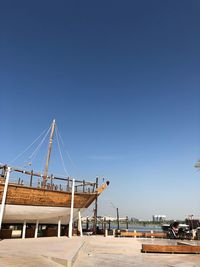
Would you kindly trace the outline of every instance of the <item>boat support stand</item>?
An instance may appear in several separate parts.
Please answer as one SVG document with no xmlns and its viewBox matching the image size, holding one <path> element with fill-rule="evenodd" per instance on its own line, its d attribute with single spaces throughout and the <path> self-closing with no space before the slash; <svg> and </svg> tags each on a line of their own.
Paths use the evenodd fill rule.
<svg viewBox="0 0 200 267">
<path fill-rule="evenodd" d="M 9 166 L 7 169 L 6 175 L 4 188 L 2 200 L 0 212 L 0 229 L 1 231 L 3 217 L 5 206 L 6 199 L 8 187 L 9 178 L 10 176 L 11 169 Z"/>
</svg>

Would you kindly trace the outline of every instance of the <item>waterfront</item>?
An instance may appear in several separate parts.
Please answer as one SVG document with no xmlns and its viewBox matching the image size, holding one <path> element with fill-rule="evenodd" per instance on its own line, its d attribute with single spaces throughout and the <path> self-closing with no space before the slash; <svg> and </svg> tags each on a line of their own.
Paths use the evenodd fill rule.
<svg viewBox="0 0 200 267">
<path fill-rule="evenodd" d="M 130 231 L 145 232 L 153 231 L 158 232 L 162 232 L 162 229 L 160 225 L 148 224 L 137 224 L 130 222 L 128 222 L 128 226 L 126 222 L 120 222 L 119 227 L 120 230 L 126 230 Z M 115 230 L 118 229 L 118 226 L 116 222 L 110 222 L 110 225 L 109 222 L 103 223 L 105 222 L 102 222 L 97 224 L 99 229 L 105 229 L 105 228 L 110 230 L 115 229 Z M 93 223 L 91 222 L 89 222 L 88 226 L 87 227 L 86 223 L 81 224 L 83 225 L 83 229 L 87 229 L 87 228 L 92 231 L 93 229 Z"/>
</svg>

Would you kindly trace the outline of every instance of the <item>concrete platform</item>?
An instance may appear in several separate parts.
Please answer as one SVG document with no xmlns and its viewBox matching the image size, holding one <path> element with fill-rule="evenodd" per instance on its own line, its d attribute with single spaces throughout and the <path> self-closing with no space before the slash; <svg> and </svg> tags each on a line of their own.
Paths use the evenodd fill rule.
<svg viewBox="0 0 200 267">
<path fill-rule="evenodd" d="M 38 266 L 43 267 L 53 267 L 64 266 L 71 267 L 76 259 L 80 250 L 84 243 L 84 238 L 74 237 L 71 239 L 64 237 L 59 238 L 55 237 L 47 237 L 49 238 L 44 238 L 32 239 L 34 238 L 26 239 L 9 239 L 0 241 L 0 267 L 16 267 L 20 266 L 33 267 Z"/>
<path fill-rule="evenodd" d="M 147 254 L 141 253 L 142 244 L 176 244 L 178 240 L 171 240 L 144 238 L 120 238 L 96 236 L 85 236 L 83 237 L 74 237 L 71 239 L 64 237 L 59 238 L 55 237 L 32 239 L 13 239 L 0 241 L 0 267 L 20 267 L 18 266 L 33 267 L 37 266 L 44 267 L 59 267 L 63 266 L 74 267 L 92 267 L 97 266 L 110 267 L 123 266 L 127 267 L 131 266 L 140 267 L 200 267 L 200 255 L 154 254 Z M 199 241 L 195 242 L 191 240 L 191 243 L 200 245 Z"/>
<path fill-rule="evenodd" d="M 83 247 L 76 262 L 75 261 L 74 267 L 92 267 L 96 266 L 111 267 L 121 266 L 132 267 L 173 267 L 200 267 L 200 255 L 180 255 L 174 254 L 170 255 L 162 254 L 147 254 L 141 253 L 141 248 L 142 244 L 147 243 L 158 244 L 177 243 L 174 240 L 170 241 L 162 239 L 157 239 L 129 238 L 95 237 L 91 236 L 87 241 Z"/>
</svg>

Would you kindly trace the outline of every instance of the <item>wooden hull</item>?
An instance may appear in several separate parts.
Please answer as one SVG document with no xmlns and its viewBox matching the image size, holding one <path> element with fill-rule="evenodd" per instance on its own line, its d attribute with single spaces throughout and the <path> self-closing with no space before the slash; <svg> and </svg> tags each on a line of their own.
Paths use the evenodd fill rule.
<svg viewBox="0 0 200 267">
<path fill-rule="evenodd" d="M 6 197 L 5 206 L 3 210 L 3 223 L 21 223 L 25 221 L 28 223 L 35 223 L 37 219 L 42 223 L 52 224 L 57 223 L 60 218 L 62 223 L 63 224 L 68 224 L 70 215 L 71 203 L 71 199 L 72 195 L 71 191 L 65 191 L 53 190 L 45 188 L 40 188 L 32 187 L 21 185 L 17 183 L 9 183 L 6 192 Z M 82 192 L 74 192 L 74 219 L 78 218 L 78 210 L 83 211 L 90 206 L 93 201 L 102 193 L 109 184 L 109 182 L 106 182 L 92 192 L 85 192 L 85 190 Z M 4 177 L 0 177 L 0 203 L 2 203 L 3 195 L 5 188 L 5 181 Z"/>
<path fill-rule="evenodd" d="M 49 190 L 38 188 L 33 188 L 19 185 L 15 184 L 9 184 L 8 189 L 6 200 L 6 204 L 13 205 L 36 206 L 60 207 L 66 207 L 70 208 L 71 202 L 71 192 L 57 191 Z M 74 208 L 80 209 L 89 207 L 89 206 L 96 198 L 98 194 L 96 193 L 74 193 Z M 4 184 L 0 184 L 0 197 L 1 201 L 4 188 Z"/>
<path fill-rule="evenodd" d="M 40 223 L 49 224 L 57 224 L 60 218 L 62 224 L 69 224 L 71 201 L 71 192 L 57 191 L 50 190 L 39 188 L 35 188 L 23 186 L 16 184 L 9 184 L 6 198 L 6 202 L 3 219 L 3 223 L 22 223 L 25 221 L 28 223 L 36 223 L 36 219 L 40 221 Z M 90 205 L 102 191 L 102 187 L 100 190 L 93 193 L 79 193 L 75 192 L 74 197 L 74 220 L 78 219 L 78 213 L 79 209 L 82 212 L 90 206 Z M 4 188 L 4 183 L 0 183 L 0 200 L 2 201 L 3 192 Z"/>
</svg>

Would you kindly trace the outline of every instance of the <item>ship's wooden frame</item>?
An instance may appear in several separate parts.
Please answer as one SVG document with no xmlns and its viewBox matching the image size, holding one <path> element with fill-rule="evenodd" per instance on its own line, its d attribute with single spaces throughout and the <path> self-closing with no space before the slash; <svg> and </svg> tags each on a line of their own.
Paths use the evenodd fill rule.
<svg viewBox="0 0 200 267">
<path fill-rule="evenodd" d="M 69 216 L 72 197 L 72 179 L 68 178 L 62 178 L 50 176 L 46 176 L 45 187 L 42 185 L 43 178 L 42 174 L 31 171 L 25 171 L 17 168 L 11 167 L 11 173 L 21 173 L 28 176 L 29 179 L 26 179 L 26 184 L 22 183 L 19 178 L 18 182 L 9 181 L 6 195 L 4 220 L 6 223 L 13 222 L 23 222 L 24 220 L 32 222 L 37 218 L 41 219 L 42 217 L 45 223 L 53 223 L 55 220 L 49 219 L 58 216 L 64 217 Z M 97 188 L 96 186 L 96 182 L 90 182 L 75 180 L 74 205 L 73 204 L 75 219 L 78 211 L 83 211 L 90 206 L 93 201 L 105 190 L 109 183 L 108 181 Z M 1 174 L 0 175 L 0 200 L 2 201 L 8 167 L 5 165 L 0 165 Z M 41 183 L 36 186 L 34 183 L 34 177 L 41 179 Z M 65 185 L 60 188 L 56 185 L 55 187 L 55 182 L 59 183 L 60 182 Z M 64 221 L 66 225 L 68 221 L 65 217 Z M 47 213 L 48 217 L 45 217 L 45 213 Z M 34 211 L 35 216 L 31 215 Z"/>
<path fill-rule="evenodd" d="M 43 206 L 54 207 L 70 207 L 71 203 L 71 187 L 68 185 L 73 182 L 70 178 L 47 177 L 46 180 L 51 179 L 51 184 L 47 184 L 46 188 L 38 188 L 31 186 L 26 186 L 19 183 L 9 183 L 8 188 L 6 200 L 6 204 L 15 205 Z M 90 205 L 107 186 L 109 182 L 104 183 L 98 188 L 96 188 L 96 183 L 75 180 L 75 184 L 74 203 L 74 208 L 80 209 L 83 208 L 88 208 Z M 5 177 L 7 166 L 0 166 L 3 171 L 0 178 L 0 199 L 2 200 L 3 193 L 5 184 Z M 66 191 L 55 189 L 51 185 L 54 179 L 64 181 L 66 181 Z M 21 169 L 12 168 L 13 171 L 30 174 L 30 185 L 34 176 L 42 177 L 42 175 L 38 173 L 31 172 L 20 170 Z M 86 188 L 87 186 L 87 192 Z"/>
<path fill-rule="evenodd" d="M 48 170 L 52 147 L 53 138 L 56 124 L 54 119 L 51 126 L 51 129 L 44 173 L 40 173 L 32 171 L 23 170 L 15 167 L 10 167 L 6 165 L 0 165 L 0 199 L 1 203 L 0 208 L 0 226 L 1 228 L 2 220 L 7 223 L 12 222 L 21 222 L 26 221 L 32 222 L 35 220 L 41 220 L 45 223 L 54 223 L 55 219 L 62 218 L 66 225 L 69 221 L 72 199 L 72 193 L 73 195 L 73 200 L 74 218 L 76 218 L 79 211 L 83 211 L 90 206 L 93 201 L 96 200 L 100 193 L 108 186 L 109 182 L 104 183 L 98 188 L 98 181 L 96 178 L 96 182 L 89 182 L 76 180 L 68 177 L 66 178 L 56 177 L 52 175 L 48 176 Z M 25 180 L 21 180 L 21 178 L 8 179 L 8 177 L 12 176 L 17 173 L 25 176 Z"/>
</svg>

